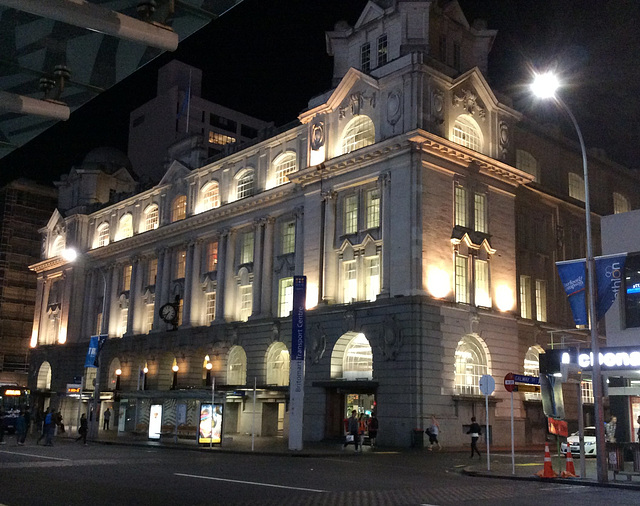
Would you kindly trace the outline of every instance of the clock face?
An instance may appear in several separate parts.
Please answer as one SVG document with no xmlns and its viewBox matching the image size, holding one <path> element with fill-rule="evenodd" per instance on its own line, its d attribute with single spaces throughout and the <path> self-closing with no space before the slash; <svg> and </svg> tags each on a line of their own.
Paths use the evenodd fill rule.
<svg viewBox="0 0 640 506">
<path fill-rule="evenodd" d="M 176 315 L 176 310 L 174 306 L 170 304 L 165 304 L 160 310 L 160 315 L 163 320 L 167 322 L 171 322 L 175 319 Z"/>
</svg>

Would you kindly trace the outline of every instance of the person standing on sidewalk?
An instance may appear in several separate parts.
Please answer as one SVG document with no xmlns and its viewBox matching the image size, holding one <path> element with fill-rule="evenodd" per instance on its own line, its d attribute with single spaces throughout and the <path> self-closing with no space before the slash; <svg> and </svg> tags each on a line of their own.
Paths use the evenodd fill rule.
<svg viewBox="0 0 640 506">
<path fill-rule="evenodd" d="M 56 419 L 54 410 L 52 410 L 46 414 L 44 421 L 44 428 L 45 442 L 45 446 L 53 446 L 53 440 L 55 433 L 55 419 Z"/>
<path fill-rule="evenodd" d="M 348 429 L 345 443 L 344 444 L 343 449 L 347 447 L 347 445 L 353 443 L 355 447 L 355 451 L 358 452 L 359 427 L 359 423 L 356 410 L 353 410 L 351 416 L 348 420 Z"/>
<path fill-rule="evenodd" d="M 17 445 L 22 446 L 25 442 L 27 431 L 27 426 L 25 416 L 23 411 L 20 411 L 19 415 L 16 421 L 16 439 Z"/>
<path fill-rule="evenodd" d="M 45 421 L 47 416 L 50 412 L 50 408 L 47 408 L 44 412 L 44 413 L 39 416 L 40 421 L 38 423 L 37 421 L 38 427 L 39 432 L 40 430 L 40 435 L 37 440 L 36 444 L 38 445 L 42 439 L 46 438 L 46 428 Z"/>
<path fill-rule="evenodd" d="M 439 430 L 439 424 L 435 416 L 436 415 L 432 415 L 431 420 L 431 424 L 429 428 L 424 432 L 428 433 L 430 446 L 429 447 L 429 451 L 432 451 L 434 444 L 437 445 L 437 449 L 441 451 L 441 446 L 438 440 Z"/>
<path fill-rule="evenodd" d="M 111 415 L 111 411 L 108 407 L 103 416 L 103 430 L 104 430 L 108 431 L 109 429 Z"/>
<path fill-rule="evenodd" d="M 481 435 L 481 429 L 480 425 L 476 422 L 476 418 L 472 416 L 471 420 L 471 424 L 468 432 L 466 433 L 471 435 L 471 454 L 470 458 L 474 457 L 475 453 L 477 453 L 479 458 L 481 458 L 481 455 L 477 447 L 477 442 Z"/>
<path fill-rule="evenodd" d="M 375 412 L 372 412 L 371 416 L 368 422 L 368 431 L 369 435 L 370 447 L 373 448 L 376 446 L 377 433 L 379 428 L 379 423 Z"/>
<path fill-rule="evenodd" d="M 79 435 L 76 439 L 76 441 L 82 440 L 85 446 L 87 445 L 87 441 L 86 441 L 88 430 L 88 423 L 85 412 L 81 416 L 80 422 L 80 426 L 78 430 Z"/>
</svg>

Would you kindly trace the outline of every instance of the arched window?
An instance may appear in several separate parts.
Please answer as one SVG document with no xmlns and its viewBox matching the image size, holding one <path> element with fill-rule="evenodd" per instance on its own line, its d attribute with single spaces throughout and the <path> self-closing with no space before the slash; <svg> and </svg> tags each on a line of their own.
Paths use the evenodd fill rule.
<svg viewBox="0 0 640 506">
<path fill-rule="evenodd" d="M 373 144 L 375 141 L 375 129 L 373 121 L 367 116 L 363 115 L 359 115 L 354 118 L 346 125 L 342 138 L 342 154 L 346 154 L 367 146 Z"/>
<path fill-rule="evenodd" d="M 239 174 L 237 180 L 237 190 L 236 194 L 238 200 L 241 199 L 252 196 L 254 192 L 254 174 L 253 170 L 249 169 Z"/>
<path fill-rule="evenodd" d="M 97 228 L 97 232 L 96 247 L 101 247 L 105 246 L 109 244 L 109 224 L 105 222 Z"/>
<path fill-rule="evenodd" d="M 174 222 L 182 220 L 186 218 L 186 213 L 187 199 L 185 195 L 179 195 L 174 199 L 172 203 L 171 214 L 171 222 Z"/>
<path fill-rule="evenodd" d="M 462 338 L 458 343 L 455 353 L 455 387 L 456 393 L 464 395 L 480 395 L 479 386 L 479 380 L 482 375 L 488 374 L 488 360 L 483 345 L 477 337 L 469 335 Z"/>
<path fill-rule="evenodd" d="M 474 119 L 467 115 L 461 115 L 455 120 L 452 137 L 452 141 L 476 151 L 481 151 L 482 147 L 482 139 L 479 127 L 478 126 Z"/>
<path fill-rule="evenodd" d="M 539 377 L 539 355 L 545 351 L 539 346 L 535 345 L 530 347 L 525 354 L 524 363 L 524 375 Z M 539 400 L 541 397 L 540 393 L 534 392 L 525 392 L 525 400 Z"/>
<path fill-rule="evenodd" d="M 373 360 L 372 349 L 367 338 L 361 332 L 350 340 L 345 349 L 343 359 L 343 378 L 351 380 L 362 379 L 372 380 L 372 370 Z"/>
<path fill-rule="evenodd" d="M 147 207 L 144 212 L 144 231 L 148 231 L 153 230 L 158 228 L 159 224 L 159 209 L 156 204 L 152 204 Z"/>
<path fill-rule="evenodd" d="M 132 216 L 129 212 L 121 217 L 119 224 L 118 231 L 118 238 L 119 240 L 131 237 L 133 236 L 133 223 Z"/>
<path fill-rule="evenodd" d="M 575 173 L 568 173 L 568 184 L 569 196 L 585 203 L 585 192 L 584 179 L 579 174 Z"/>
<path fill-rule="evenodd" d="M 51 388 L 52 371 L 49 362 L 45 361 L 41 365 L 38 372 L 37 383 L 37 390 L 50 390 Z"/>
<path fill-rule="evenodd" d="M 275 182 L 276 186 L 289 182 L 287 175 L 297 170 L 296 159 L 296 154 L 292 152 L 287 152 L 278 156 L 273 162 L 273 169 L 275 176 Z"/>
<path fill-rule="evenodd" d="M 614 214 L 629 212 L 631 210 L 630 206 L 629 201 L 626 197 L 619 193 L 615 192 L 613 194 L 613 200 Z"/>
<path fill-rule="evenodd" d="M 203 201 L 202 210 L 204 211 L 219 207 L 220 206 L 219 185 L 217 181 L 212 181 L 204 186 L 202 190 L 202 203 Z"/>
<path fill-rule="evenodd" d="M 227 385 L 246 385 L 246 377 L 247 359 L 246 354 L 242 347 L 236 345 L 231 348 L 228 355 L 227 372 Z"/>
<path fill-rule="evenodd" d="M 533 176 L 535 181 L 538 182 L 540 181 L 539 176 L 539 169 L 537 160 L 533 156 L 532 154 L 526 151 L 518 149 L 516 152 L 516 167 L 521 170 Z"/>
<path fill-rule="evenodd" d="M 55 257 L 61 255 L 64 249 L 66 244 L 65 237 L 61 235 L 58 235 L 54 241 L 52 246 L 51 248 L 51 252 L 50 257 Z"/>
<path fill-rule="evenodd" d="M 266 383 L 270 385 L 285 386 L 289 385 L 290 356 L 285 344 L 281 342 L 274 342 L 269 348 L 267 352 L 266 363 Z"/>
</svg>

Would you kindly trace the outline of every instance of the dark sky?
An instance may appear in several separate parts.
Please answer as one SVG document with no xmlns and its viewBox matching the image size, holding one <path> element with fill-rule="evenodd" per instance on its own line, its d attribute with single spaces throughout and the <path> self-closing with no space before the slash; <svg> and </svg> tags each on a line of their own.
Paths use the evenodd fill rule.
<svg viewBox="0 0 640 506">
<path fill-rule="evenodd" d="M 308 99 L 331 87 L 332 61 L 326 54 L 324 33 L 342 18 L 354 24 L 367 0 L 244 0 L 239 6 L 182 43 L 175 53 L 165 54 L 72 114 L 70 121 L 59 123 L 20 149 L 0 160 L 0 183 L 22 176 L 45 182 L 53 181 L 83 159 L 84 155 L 93 148 L 108 145 L 126 151 L 129 112 L 155 95 L 157 69 L 171 59 L 176 58 L 203 70 L 203 97 L 279 125 L 293 120 L 306 106 Z M 556 121 L 561 117 L 549 107 L 532 109 L 523 84 L 528 82 L 530 67 L 556 67 L 570 86 L 562 95 L 576 116 L 585 136 L 587 146 L 604 148 L 611 157 L 630 167 L 637 168 L 636 149 L 640 141 L 640 68 L 637 55 L 640 48 L 640 33 L 636 28 L 640 18 L 640 3 L 636 0 L 544 0 L 459 0 L 469 22 L 478 17 L 487 19 L 489 28 L 499 30 L 490 59 L 488 80 L 495 89 L 513 95 L 520 111 L 537 115 L 540 121 Z"/>
</svg>

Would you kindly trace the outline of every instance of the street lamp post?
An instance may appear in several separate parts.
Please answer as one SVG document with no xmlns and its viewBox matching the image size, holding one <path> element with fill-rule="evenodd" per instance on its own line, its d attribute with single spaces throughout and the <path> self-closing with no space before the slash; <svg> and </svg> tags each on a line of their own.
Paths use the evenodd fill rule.
<svg viewBox="0 0 640 506">
<path fill-rule="evenodd" d="M 596 436 L 597 480 L 601 483 L 608 483 L 608 474 L 606 462 L 602 382 L 601 373 L 601 368 L 599 360 L 599 347 L 596 308 L 595 265 L 592 242 L 590 200 L 587 155 L 583 137 L 575 116 L 561 98 L 556 95 L 556 91 L 559 86 L 557 78 L 550 73 L 536 75 L 531 88 L 535 95 L 542 99 L 552 98 L 569 117 L 576 131 L 579 140 L 582 156 L 585 198 L 586 253 L 586 264 L 588 276 L 589 314 L 591 350 L 595 359 L 592 367 Z M 578 413 L 581 418 L 583 413 Z"/>
</svg>

